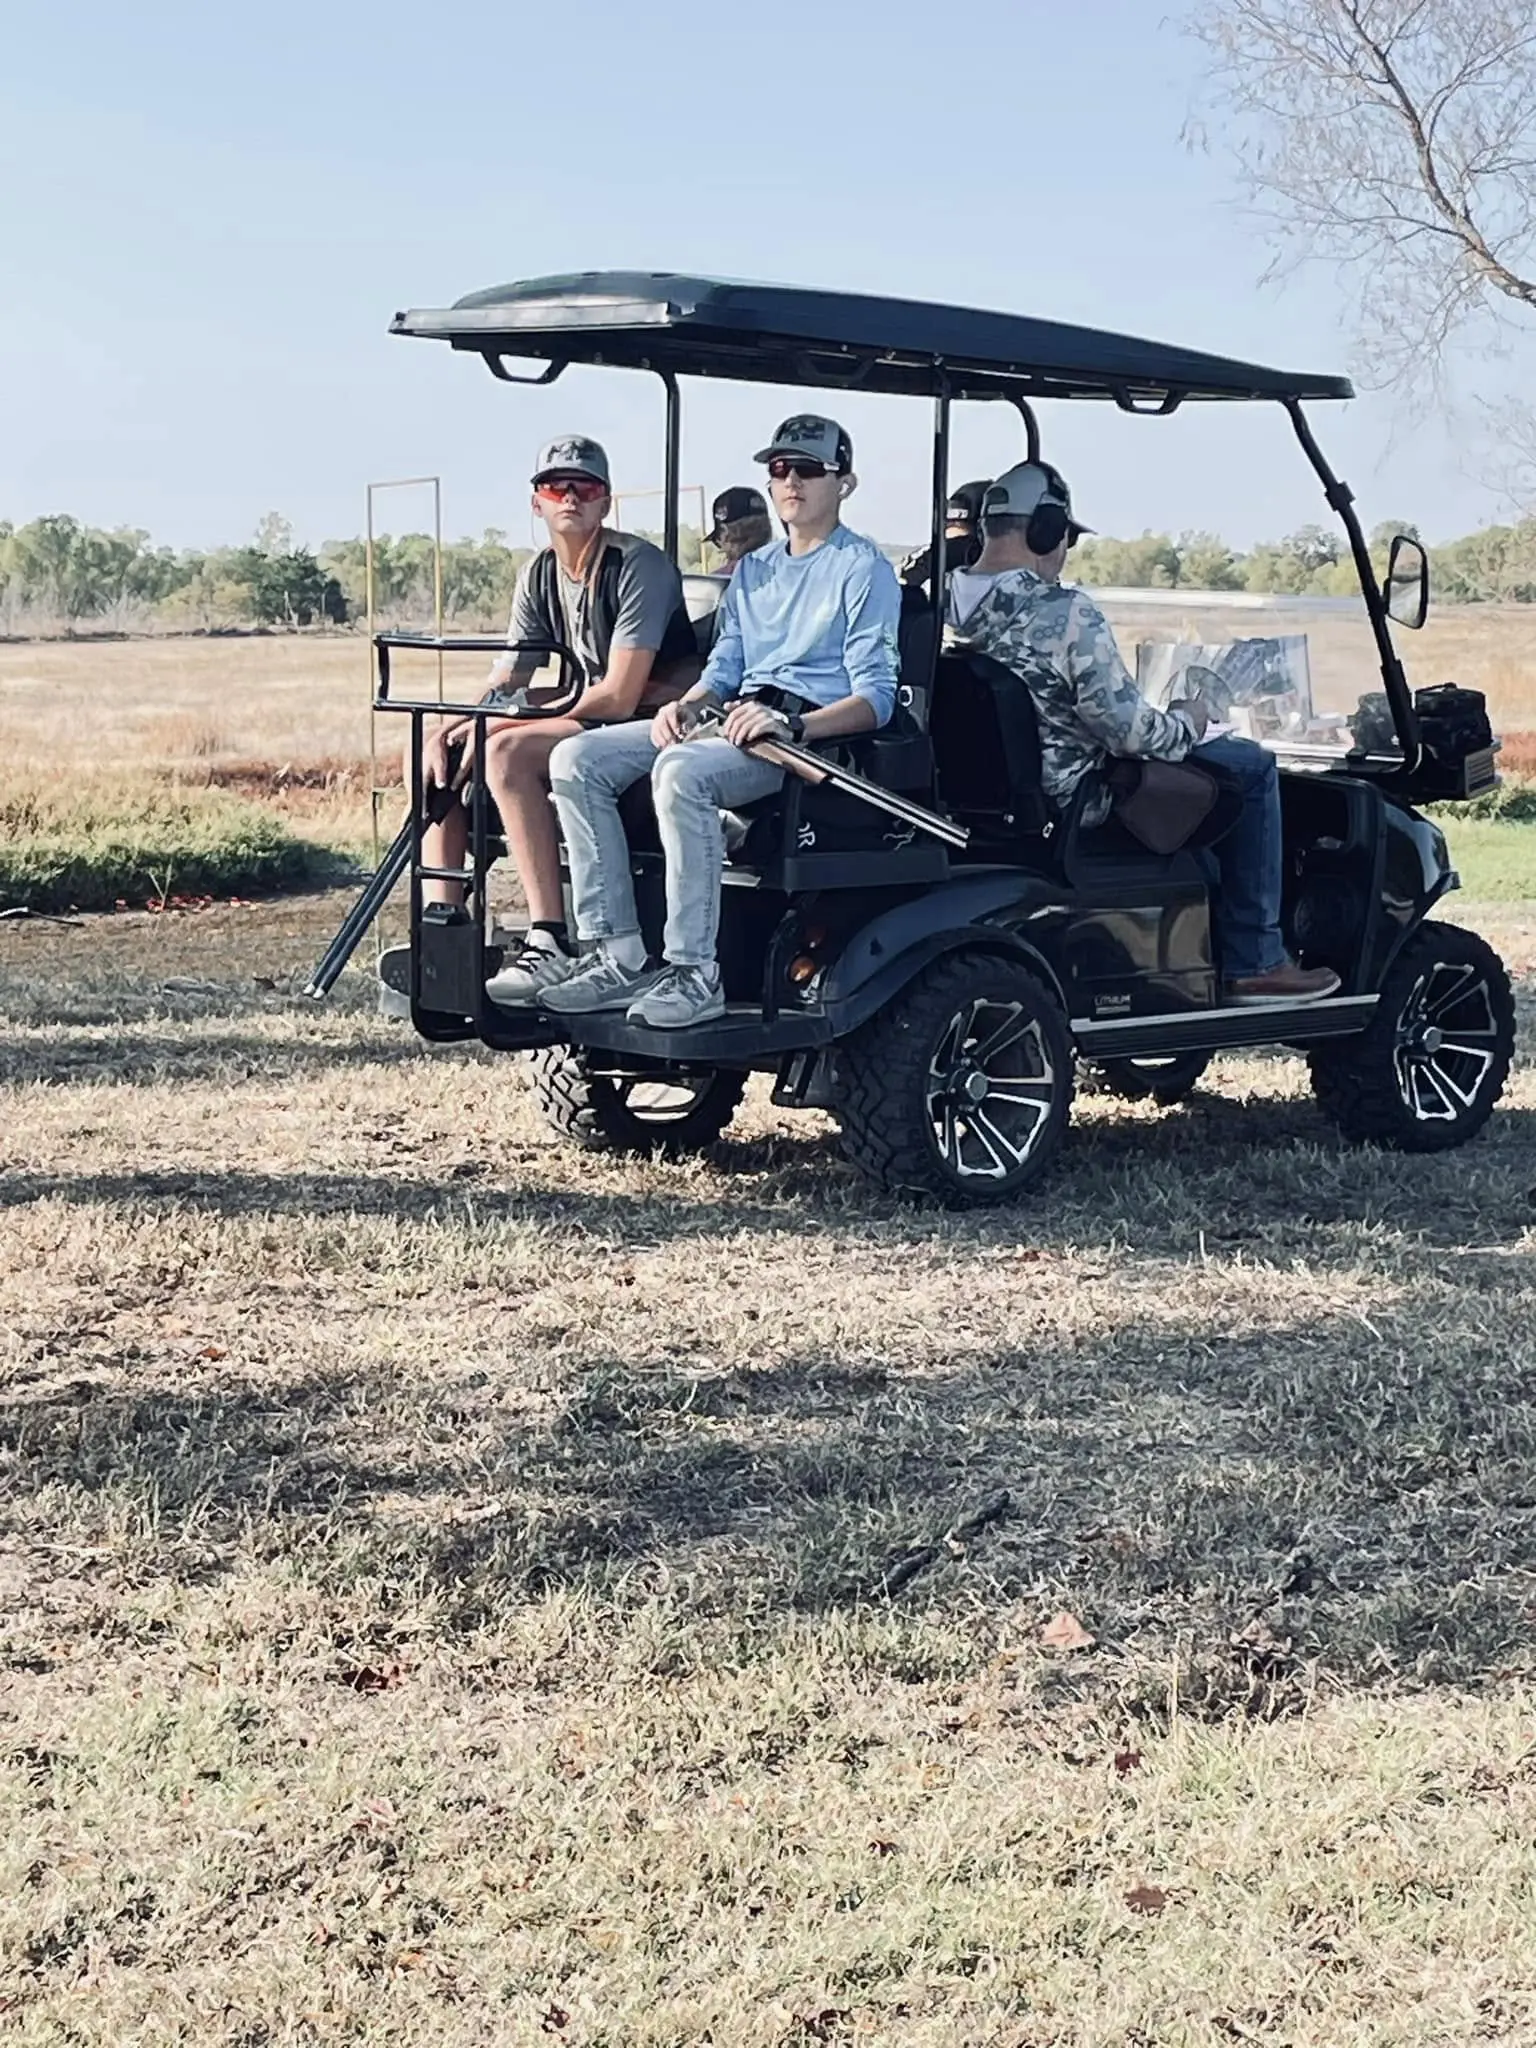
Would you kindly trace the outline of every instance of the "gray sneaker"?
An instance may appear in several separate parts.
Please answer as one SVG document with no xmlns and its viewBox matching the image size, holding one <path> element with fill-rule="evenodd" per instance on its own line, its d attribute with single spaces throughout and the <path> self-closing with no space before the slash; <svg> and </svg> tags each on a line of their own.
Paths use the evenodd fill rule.
<svg viewBox="0 0 1536 2048">
<path fill-rule="evenodd" d="M 719 967 L 666 965 L 649 990 L 628 1008 L 628 1021 L 660 1029 L 679 1029 L 709 1021 L 724 1015 L 725 1005 Z"/>
<path fill-rule="evenodd" d="M 572 977 L 583 963 L 578 956 L 566 952 L 552 941 L 528 937 L 510 947 L 502 968 L 486 982 L 487 993 L 492 1002 L 505 1006 L 527 1006 L 539 1003 L 546 991 Z"/>
<path fill-rule="evenodd" d="M 657 979 L 659 970 L 649 964 L 637 970 L 622 966 L 601 941 L 595 950 L 584 957 L 574 973 L 550 986 L 540 999 L 543 1007 L 552 1014 L 586 1014 L 629 1009 Z"/>
</svg>

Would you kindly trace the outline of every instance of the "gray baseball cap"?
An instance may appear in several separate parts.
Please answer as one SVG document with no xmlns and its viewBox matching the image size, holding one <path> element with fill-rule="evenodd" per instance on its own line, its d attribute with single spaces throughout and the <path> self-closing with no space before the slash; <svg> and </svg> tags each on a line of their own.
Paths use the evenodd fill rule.
<svg viewBox="0 0 1536 2048">
<path fill-rule="evenodd" d="M 552 474 L 583 475 L 598 481 L 611 490 L 611 476 L 607 454 L 601 445 L 588 437 L 572 435 L 554 439 L 541 449 L 531 481 L 535 485 Z"/>
<path fill-rule="evenodd" d="M 829 468 L 843 473 L 852 467 L 852 443 L 847 431 L 835 421 L 825 416 L 802 414 L 789 417 L 780 424 L 771 443 L 755 455 L 754 461 L 765 463 L 778 456 L 799 456 L 824 463 Z"/>
<path fill-rule="evenodd" d="M 1056 504 L 1068 514 L 1068 532 L 1072 539 L 1094 531 L 1072 518 L 1070 492 L 1064 479 L 1051 464 L 1025 461 L 1006 471 L 987 488 L 981 507 L 983 520 L 990 514 L 1027 517 L 1043 503 Z"/>
</svg>

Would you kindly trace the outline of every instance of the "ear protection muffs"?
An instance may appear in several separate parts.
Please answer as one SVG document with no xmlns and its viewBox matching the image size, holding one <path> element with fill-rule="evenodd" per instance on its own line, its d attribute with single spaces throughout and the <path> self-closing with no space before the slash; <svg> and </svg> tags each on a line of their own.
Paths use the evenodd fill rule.
<svg viewBox="0 0 1536 2048">
<path fill-rule="evenodd" d="M 1044 498 L 1037 505 L 1030 516 L 1025 535 L 1025 545 L 1031 553 L 1039 557 L 1047 556 L 1060 546 L 1067 533 L 1070 520 L 1066 506 L 1050 498 Z"/>
<path fill-rule="evenodd" d="M 1066 484 L 1057 471 L 1047 463 L 1039 462 L 1038 467 L 1047 481 L 1047 495 L 1041 498 L 1031 515 L 1025 538 L 1027 548 L 1037 556 L 1047 556 L 1060 546 L 1066 537 L 1070 525 L 1069 494 Z"/>
</svg>

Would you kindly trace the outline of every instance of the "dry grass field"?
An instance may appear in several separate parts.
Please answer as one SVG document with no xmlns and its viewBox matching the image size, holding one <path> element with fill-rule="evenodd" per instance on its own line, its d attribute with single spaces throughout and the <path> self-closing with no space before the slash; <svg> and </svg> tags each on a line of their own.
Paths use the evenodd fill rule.
<svg viewBox="0 0 1536 2048">
<path fill-rule="evenodd" d="M 372 1015 L 361 971 L 318 1010 L 295 993 L 340 911 L 335 895 L 0 929 L 0 2033 L 23 2047 L 331 2048 L 332 2043 L 603 2048 L 1207 2048 L 1536 2042 L 1536 910 L 1456 902 L 1502 949 L 1522 989 L 1521 1063 L 1491 1130 L 1467 1151 L 1421 1161 L 1341 1147 L 1289 1057 L 1222 1060 L 1188 1106 L 1168 1112 L 1083 1096 L 1061 1174 L 1028 1209 L 960 1219 L 877 1198 L 844 1167 L 828 1124 L 775 1111 L 760 1088 L 710 1156 L 674 1166 L 565 1152 L 538 1123 L 514 1061 L 424 1045 Z M 0 649 L 0 740 L 10 764 L 77 765 L 86 706 L 106 695 L 132 771 L 357 758 L 368 742 L 357 644 Z"/>
</svg>

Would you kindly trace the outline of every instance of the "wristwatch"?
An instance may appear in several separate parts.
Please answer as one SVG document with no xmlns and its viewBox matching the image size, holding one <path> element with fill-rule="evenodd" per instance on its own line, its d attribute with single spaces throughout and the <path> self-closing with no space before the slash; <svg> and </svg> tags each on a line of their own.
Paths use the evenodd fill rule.
<svg viewBox="0 0 1536 2048">
<path fill-rule="evenodd" d="M 805 731 L 805 718 L 800 712 L 783 712 L 782 715 L 787 726 L 790 740 L 797 745 L 803 742 Z"/>
</svg>

